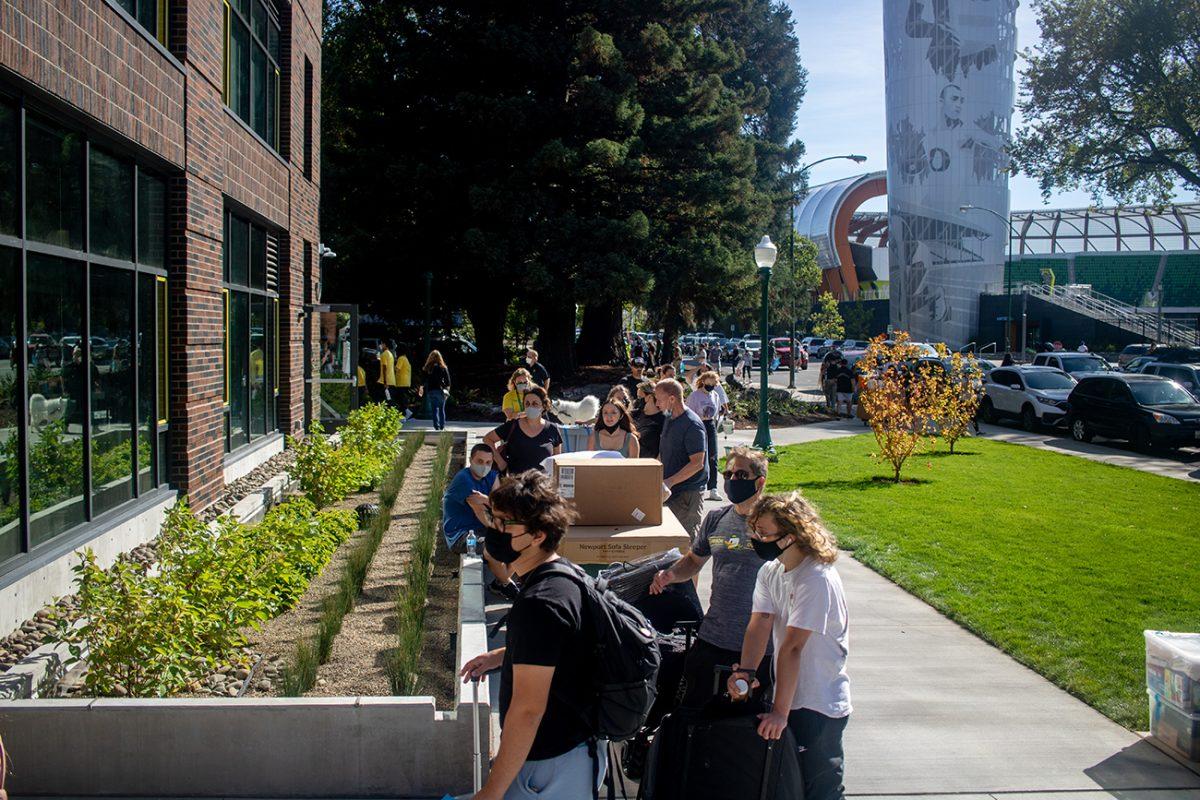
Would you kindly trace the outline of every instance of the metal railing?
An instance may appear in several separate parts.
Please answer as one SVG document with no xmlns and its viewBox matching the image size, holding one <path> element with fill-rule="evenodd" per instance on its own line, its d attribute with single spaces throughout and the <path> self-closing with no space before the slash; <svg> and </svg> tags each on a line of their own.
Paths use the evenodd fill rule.
<svg viewBox="0 0 1200 800">
<path fill-rule="evenodd" d="M 1193 346 L 1200 344 L 1200 332 L 1163 318 L 1157 311 L 1146 311 L 1097 292 L 1088 285 L 1068 285 L 1053 287 L 1041 284 L 1027 283 L 1021 285 L 1020 290 L 1051 303 L 1077 312 L 1147 338 L 1153 338 L 1163 343 Z"/>
</svg>

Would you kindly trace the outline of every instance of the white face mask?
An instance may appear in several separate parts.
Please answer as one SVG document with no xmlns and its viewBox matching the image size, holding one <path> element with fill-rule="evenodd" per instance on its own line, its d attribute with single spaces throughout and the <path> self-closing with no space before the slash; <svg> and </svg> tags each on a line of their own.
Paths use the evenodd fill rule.
<svg viewBox="0 0 1200 800">
<path fill-rule="evenodd" d="M 536 421 L 540 419 L 543 409 L 539 407 L 530 407 L 525 410 L 526 418 L 532 421 Z"/>
<path fill-rule="evenodd" d="M 491 466 L 488 464 L 480 464 L 472 463 L 470 467 L 474 475 L 478 478 L 483 479 L 491 470 Z"/>
<path fill-rule="evenodd" d="M 516 388 L 519 392 L 523 392 L 529 389 L 530 385 L 527 383 L 524 382 L 516 384 Z"/>
<path fill-rule="evenodd" d="M 534 362 L 535 361 L 531 358 L 527 357 L 525 360 L 527 364 L 527 365 L 532 366 Z"/>
</svg>

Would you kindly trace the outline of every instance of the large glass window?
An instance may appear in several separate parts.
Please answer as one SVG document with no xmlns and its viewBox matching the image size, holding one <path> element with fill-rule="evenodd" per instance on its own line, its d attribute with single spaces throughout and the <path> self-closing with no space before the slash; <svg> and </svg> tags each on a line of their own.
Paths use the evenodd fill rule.
<svg viewBox="0 0 1200 800">
<path fill-rule="evenodd" d="M 279 49 L 280 25 L 273 0 L 226 0 L 224 7 L 225 39 L 225 101 L 229 107 L 274 149 L 279 150 L 278 110 L 279 106 Z"/>
<path fill-rule="evenodd" d="M 15 237 L 27 233 L 20 247 L 0 246 L 0 571 L 8 569 L 34 549 L 154 488 L 163 479 L 167 422 L 160 399 L 166 389 L 165 339 L 166 198 L 164 181 L 77 130 L 24 108 L 20 99 L 0 100 L 0 233 Z M 18 179 L 24 168 L 25 194 L 20 193 Z"/>
<path fill-rule="evenodd" d="M 91 385 L 91 436 L 93 513 L 98 515 L 133 498 L 133 469 L 134 381 L 132 345 L 134 336 L 134 271 L 92 266 L 90 291 L 91 351 L 93 379 Z"/>
<path fill-rule="evenodd" d="M 165 46 L 168 41 L 167 25 L 168 21 L 168 0 L 117 0 L 120 5 L 152 36 Z"/>
<path fill-rule="evenodd" d="M 84 489 L 84 443 L 89 384 L 97 382 L 98 374 L 94 366 L 89 369 L 83 348 L 86 263 L 29 252 L 27 256 L 27 326 L 29 503 L 31 544 L 35 546 L 85 520 Z"/>
<path fill-rule="evenodd" d="M 89 211 L 91 244 L 90 251 L 94 254 L 129 261 L 133 261 L 134 235 L 133 202 L 134 194 L 134 169 L 132 163 L 114 157 L 96 147 L 91 147 L 90 154 L 89 192 L 90 196 Z"/>
<path fill-rule="evenodd" d="M 20 358 L 18 331 L 19 280 L 20 252 L 9 248 L 0 248 L 0 562 L 20 553 L 22 548 L 20 525 L 20 461 L 18 415 L 21 404 L 18 394 L 17 365 Z"/>
<path fill-rule="evenodd" d="M 84 249 L 84 203 L 83 180 L 84 139 L 80 133 L 66 130 L 29 114 L 26 129 L 26 214 L 27 236 L 34 240 L 77 250 Z"/>
<path fill-rule="evenodd" d="M 232 292 L 230 296 L 230 307 L 228 332 L 230 360 L 229 365 L 230 388 L 229 411 L 230 448 L 234 449 L 247 442 L 247 391 L 249 383 L 248 366 L 248 337 L 249 295 L 242 292 Z"/>
</svg>

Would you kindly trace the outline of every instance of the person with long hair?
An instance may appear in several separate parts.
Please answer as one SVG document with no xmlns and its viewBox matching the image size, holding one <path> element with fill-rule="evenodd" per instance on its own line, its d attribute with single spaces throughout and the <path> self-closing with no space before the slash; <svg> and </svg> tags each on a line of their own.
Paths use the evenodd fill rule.
<svg viewBox="0 0 1200 800">
<path fill-rule="evenodd" d="M 717 419 L 721 411 L 722 404 L 717 393 L 720 378 L 715 371 L 706 369 L 698 374 L 693 385 L 695 390 L 687 397 L 686 406 L 695 413 L 703 423 L 707 442 L 708 477 L 706 485 L 709 500 L 717 500 L 721 499 L 716 489 L 717 483 Z"/>
<path fill-rule="evenodd" d="M 563 440 L 559 427 L 544 417 L 549 407 L 548 395 L 541 386 L 535 385 L 525 391 L 523 398 L 523 413 L 486 434 L 483 441 L 496 451 L 496 467 L 512 476 L 532 469 L 541 470 L 542 461 L 547 457 L 561 453 Z"/>
<path fill-rule="evenodd" d="M 617 400 L 628 408 L 633 408 L 633 397 L 630 391 L 624 385 L 619 383 L 611 387 L 605 402 Z"/>
<path fill-rule="evenodd" d="M 428 396 L 430 403 L 433 424 L 435 430 L 444 430 L 446 421 L 445 412 L 447 394 L 451 385 L 450 374 L 443 358 L 439 351 L 435 349 L 430 352 L 422 371 L 423 383 L 419 390 L 422 397 Z"/>
<path fill-rule="evenodd" d="M 751 543 L 757 555 L 767 563 L 758 571 L 750 620 L 744 635 L 740 658 L 727 682 L 733 699 L 745 698 L 744 685 L 756 685 L 756 670 L 743 667 L 761 663 L 769 638 L 774 646 L 774 691 L 771 711 L 760 716 L 759 733 L 765 740 L 779 739 L 785 726 L 793 732 L 801 765 L 806 800 L 843 800 L 843 734 L 852 709 L 846 664 L 848 653 L 848 613 L 842 582 L 834 564 L 838 556 L 837 540 L 823 525 L 814 507 L 797 492 L 787 496 L 763 496 L 750 514 Z"/>
<path fill-rule="evenodd" d="M 593 430 L 588 436 L 587 451 L 615 451 L 628 458 L 638 458 L 640 453 L 639 438 L 627 406 L 618 399 L 609 399 L 602 407 Z"/>
<path fill-rule="evenodd" d="M 664 421 L 661 409 L 657 406 L 654 394 L 654 381 L 646 381 L 638 386 L 638 404 L 635 408 L 633 419 L 634 426 L 638 433 L 640 456 L 647 458 L 659 458 L 661 437 Z"/>
<path fill-rule="evenodd" d="M 533 379 L 528 369 L 518 368 L 511 375 L 507 384 L 508 390 L 502 399 L 502 409 L 506 422 L 514 419 L 523 413 L 523 393 L 533 386 Z"/>
</svg>

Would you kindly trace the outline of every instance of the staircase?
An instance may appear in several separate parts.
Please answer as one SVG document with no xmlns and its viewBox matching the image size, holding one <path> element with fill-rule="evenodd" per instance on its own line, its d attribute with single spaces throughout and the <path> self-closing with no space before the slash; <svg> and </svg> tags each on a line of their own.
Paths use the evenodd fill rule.
<svg viewBox="0 0 1200 800">
<path fill-rule="evenodd" d="M 1181 346 L 1200 346 L 1200 332 L 1160 317 L 1157 312 L 1128 304 L 1097 292 L 1087 285 L 1072 285 L 1053 287 L 1042 284 L 1029 283 L 1020 287 L 1028 294 L 1060 307 L 1073 311 L 1160 343 Z"/>
</svg>

